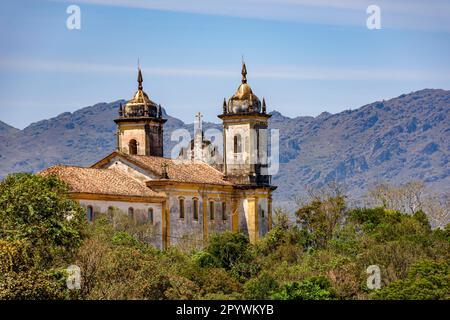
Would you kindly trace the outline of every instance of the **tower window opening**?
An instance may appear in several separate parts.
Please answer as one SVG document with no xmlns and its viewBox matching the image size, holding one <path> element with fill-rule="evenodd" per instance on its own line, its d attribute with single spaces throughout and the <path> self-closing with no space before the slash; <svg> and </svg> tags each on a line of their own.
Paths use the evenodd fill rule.
<svg viewBox="0 0 450 320">
<path fill-rule="evenodd" d="M 234 152 L 235 154 L 243 152 L 242 151 L 242 140 L 240 135 L 238 134 L 234 136 Z"/>
<path fill-rule="evenodd" d="M 137 155 L 137 141 L 134 139 L 133 139 L 129 141 L 129 154 L 132 155 Z"/>
</svg>

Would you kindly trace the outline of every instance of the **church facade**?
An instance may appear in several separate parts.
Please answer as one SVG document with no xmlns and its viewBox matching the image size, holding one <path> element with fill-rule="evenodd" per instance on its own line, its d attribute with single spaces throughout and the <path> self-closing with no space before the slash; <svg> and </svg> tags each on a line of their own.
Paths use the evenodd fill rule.
<svg viewBox="0 0 450 320">
<path fill-rule="evenodd" d="M 205 152 L 212 143 L 203 139 L 203 133 L 198 134 L 185 149 L 178 159 L 163 158 L 163 132 L 165 120 L 162 115 L 161 106 L 153 102 L 144 91 L 142 72 L 138 69 L 138 89 L 132 99 L 119 108 L 119 114 L 115 122 L 117 126 L 117 149 L 107 156 L 89 167 L 57 165 L 42 171 L 41 175 L 56 175 L 69 185 L 71 198 L 77 200 L 86 210 L 87 219 L 91 221 L 100 213 L 107 214 L 114 210 L 140 221 L 151 223 L 155 231 L 151 243 L 161 249 L 191 239 L 206 241 L 211 233 L 229 230 L 246 234 L 252 243 L 271 229 L 272 221 L 272 192 L 277 188 L 271 185 L 271 177 L 268 173 L 268 148 L 267 129 L 270 116 L 266 111 L 266 103 L 256 96 L 247 82 L 247 68 L 243 62 L 241 83 L 233 96 L 223 102 L 222 112 L 218 117 L 223 121 L 223 155 L 219 155 L 215 146 L 211 152 Z M 213 162 L 204 160 L 205 154 L 211 154 Z M 200 149 L 201 157 L 194 156 L 196 148 Z"/>
</svg>

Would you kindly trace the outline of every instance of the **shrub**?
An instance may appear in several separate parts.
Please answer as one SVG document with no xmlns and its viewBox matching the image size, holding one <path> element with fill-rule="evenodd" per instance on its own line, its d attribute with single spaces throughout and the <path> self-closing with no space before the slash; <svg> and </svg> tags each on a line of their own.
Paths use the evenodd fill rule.
<svg viewBox="0 0 450 320">
<path fill-rule="evenodd" d="M 233 265 L 239 262 L 243 262 L 247 261 L 250 257 L 249 242 L 247 237 L 240 233 L 233 233 L 228 231 L 223 233 L 210 235 L 211 236 L 205 251 L 215 258 L 219 266 L 229 270 L 233 267 Z"/>
<path fill-rule="evenodd" d="M 253 278 L 246 282 L 244 286 L 244 295 L 246 299 L 253 299 L 258 300 L 269 299 L 272 293 L 278 289 L 278 284 L 276 280 L 267 272 L 263 271 L 255 278 Z"/>
<path fill-rule="evenodd" d="M 328 280 L 324 277 L 314 277 L 298 282 L 292 282 L 284 284 L 278 292 L 272 294 L 272 299 L 281 300 L 331 300 L 336 298 L 336 294 L 334 290 L 331 286 Z"/>
</svg>

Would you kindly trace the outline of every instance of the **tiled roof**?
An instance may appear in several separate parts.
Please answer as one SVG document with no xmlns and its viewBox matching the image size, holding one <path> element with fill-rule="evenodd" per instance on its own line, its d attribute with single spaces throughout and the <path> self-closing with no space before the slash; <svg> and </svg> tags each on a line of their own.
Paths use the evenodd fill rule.
<svg viewBox="0 0 450 320">
<path fill-rule="evenodd" d="M 130 196 L 151 197 L 164 197 L 165 193 L 155 192 L 143 184 L 123 173 L 118 170 L 110 169 L 99 169 L 70 166 L 57 165 L 48 168 L 37 174 L 44 175 L 55 175 L 68 184 L 71 192 L 78 193 L 103 194 L 110 195 Z"/>
<path fill-rule="evenodd" d="M 163 177 L 163 166 L 166 166 L 166 168 L 169 180 L 174 181 L 188 183 L 214 184 L 217 185 L 232 185 L 231 182 L 224 180 L 224 176 L 222 172 L 207 164 L 207 163 L 188 160 L 175 160 L 167 158 L 152 156 L 134 155 L 130 155 L 119 153 L 119 155 L 133 162 L 144 169 Z"/>
</svg>

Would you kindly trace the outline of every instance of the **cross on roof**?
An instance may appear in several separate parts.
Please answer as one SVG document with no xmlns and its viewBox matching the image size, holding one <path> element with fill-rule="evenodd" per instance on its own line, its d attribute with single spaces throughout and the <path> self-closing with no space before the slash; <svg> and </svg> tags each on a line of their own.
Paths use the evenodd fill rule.
<svg viewBox="0 0 450 320">
<path fill-rule="evenodd" d="M 168 165 L 167 163 L 163 163 L 161 164 L 162 172 L 162 177 L 163 179 L 167 179 L 169 178 L 168 175 L 167 169 Z"/>
</svg>

